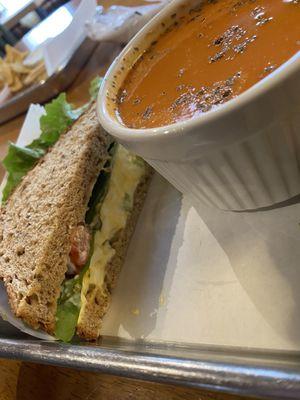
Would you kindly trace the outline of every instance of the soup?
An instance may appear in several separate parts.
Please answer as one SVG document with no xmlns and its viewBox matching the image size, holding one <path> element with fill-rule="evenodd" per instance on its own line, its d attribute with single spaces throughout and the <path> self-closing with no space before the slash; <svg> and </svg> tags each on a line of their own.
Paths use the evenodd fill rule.
<svg viewBox="0 0 300 400">
<path fill-rule="evenodd" d="M 168 28 L 140 57 L 128 74 L 117 97 L 117 116 L 129 128 L 148 128 L 159 127 L 195 117 L 222 104 L 243 92 L 276 69 L 300 50 L 300 0 L 208 0 L 200 3 L 198 8 L 190 10 L 186 15 L 179 17 L 174 13 L 170 18 L 174 20 Z"/>
</svg>

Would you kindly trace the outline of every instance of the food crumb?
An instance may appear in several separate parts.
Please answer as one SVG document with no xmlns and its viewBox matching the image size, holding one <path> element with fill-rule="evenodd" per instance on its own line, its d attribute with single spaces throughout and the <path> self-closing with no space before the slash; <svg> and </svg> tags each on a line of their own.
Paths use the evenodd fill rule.
<svg viewBox="0 0 300 400">
<path fill-rule="evenodd" d="M 131 313 L 136 316 L 139 316 L 140 314 L 140 310 L 137 308 L 135 308 L 131 310 Z"/>
<path fill-rule="evenodd" d="M 160 307 L 161 307 L 165 305 L 165 297 L 163 293 L 163 291 L 160 295 L 159 299 L 159 303 Z"/>
<path fill-rule="evenodd" d="M 152 318 L 155 317 L 157 315 L 158 311 L 157 309 L 153 309 L 155 310 L 153 311 L 148 315 Z"/>
</svg>

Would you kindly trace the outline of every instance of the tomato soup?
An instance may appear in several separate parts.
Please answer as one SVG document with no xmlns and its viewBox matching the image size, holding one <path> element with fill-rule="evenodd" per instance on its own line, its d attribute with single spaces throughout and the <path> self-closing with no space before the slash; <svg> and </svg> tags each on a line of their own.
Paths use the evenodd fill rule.
<svg viewBox="0 0 300 400">
<path fill-rule="evenodd" d="M 119 119 L 129 128 L 150 128 L 162 126 L 193 118 L 224 103 L 243 92 L 276 69 L 300 50 L 300 0 L 206 0 L 180 17 L 174 13 L 170 18 L 173 22 L 168 27 L 139 58 L 128 74 L 118 94 L 116 111 Z"/>
</svg>

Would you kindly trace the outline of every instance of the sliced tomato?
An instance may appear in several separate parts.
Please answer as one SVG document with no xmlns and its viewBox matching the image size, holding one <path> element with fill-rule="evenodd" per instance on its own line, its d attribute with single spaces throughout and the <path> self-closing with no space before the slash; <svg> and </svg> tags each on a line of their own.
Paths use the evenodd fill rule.
<svg viewBox="0 0 300 400">
<path fill-rule="evenodd" d="M 71 235 L 71 248 L 69 256 L 71 262 L 75 267 L 78 274 L 84 266 L 88 260 L 90 248 L 90 244 L 91 236 L 89 231 L 87 227 L 83 225 L 78 225 L 73 231 Z"/>
</svg>

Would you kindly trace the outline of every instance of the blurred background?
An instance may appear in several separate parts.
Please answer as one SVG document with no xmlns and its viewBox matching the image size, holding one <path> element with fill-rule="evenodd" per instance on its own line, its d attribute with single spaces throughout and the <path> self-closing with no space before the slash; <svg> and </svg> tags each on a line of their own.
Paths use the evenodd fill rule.
<svg viewBox="0 0 300 400">
<path fill-rule="evenodd" d="M 0 54 L 4 56 L 4 48 L 5 44 L 14 45 L 28 32 L 55 11 L 65 4 L 69 2 L 75 7 L 79 1 L 57 0 L 2 0 L 0 3 Z M 59 13 L 58 16 L 64 17 L 67 13 Z"/>
</svg>

